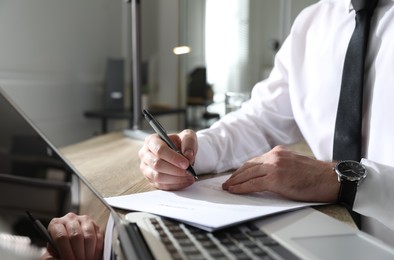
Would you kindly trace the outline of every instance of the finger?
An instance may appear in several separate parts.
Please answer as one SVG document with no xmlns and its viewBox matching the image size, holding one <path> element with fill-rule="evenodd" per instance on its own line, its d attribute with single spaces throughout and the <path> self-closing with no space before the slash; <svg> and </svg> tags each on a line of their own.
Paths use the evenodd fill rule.
<svg viewBox="0 0 394 260">
<path fill-rule="evenodd" d="M 70 241 L 68 235 L 68 233 L 61 219 L 57 218 L 54 218 L 50 223 L 48 227 L 48 230 L 55 243 L 56 244 L 58 249 L 58 253 L 61 259 L 75 259 L 75 258 Z"/>
<path fill-rule="evenodd" d="M 158 172 L 146 165 L 142 165 L 140 166 L 147 180 L 156 188 L 168 190 L 172 188 L 169 187 L 177 188 L 175 189 L 180 189 L 189 186 L 194 183 L 195 180 L 194 177 L 187 173 L 183 170 L 184 172 L 180 175 L 176 175 L 161 173 Z"/>
<path fill-rule="evenodd" d="M 193 164 L 195 159 L 195 155 L 197 154 L 198 146 L 196 133 L 193 130 L 187 129 L 183 130 L 179 135 L 180 140 L 181 138 L 181 150 L 184 156 L 189 160 L 191 164 Z"/>
<path fill-rule="evenodd" d="M 84 241 L 85 259 L 94 259 L 95 255 L 96 246 L 97 240 L 96 233 L 96 228 L 94 223 L 92 219 L 85 215 L 79 217 L 83 233 Z"/>
<path fill-rule="evenodd" d="M 156 157 L 154 154 L 148 152 L 142 155 L 143 159 L 144 160 L 140 160 L 148 167 L 152 169 L 157 172 L 164 174 L 178 176 L 183 176 L 183 177 L 187 176 L 187 172 L 186 169 L 178 167 L 178 166 L 172 164 L 165 160 L 161 158 Z M 144 169 L 146 169 L 145 167 L 141 167 Z M 149 170 L 148 173 L 150 173 Z"/>
<path fill-rule="evenodd" d="M 85 256 L 85 248 L 84 237 L 82 229 L 80 225 L 80 223 L 77 217 L 75 217 L 65 223 L 65 225 L 70 241 L 71 246 L 75 255 L 76 259 L 83 259 Z"/>
<path fill-rule="evenodd" d="M 153 137 L 148 140 L 147 146 L 151 153 L 162 160 L 182 169 L 187 169 L 190 164 L 189 160 L 186 157 L 179 153 L 171 149 L 164 141 L 159 138 L 155 138 Z"/>
<path fill-rule="evenodd" d="M 261 155 L 263 156 L 256 157 L 251 159 L 246 162 L 231 175 L 229 179 L 233 179 L 237 177 L 239 175 L 245 174 L 245 171 L 249 170 L 251 168 L 257 166 L 255 165 L 260 165 L 264 164 L 265 159 L 265 155 Z"/>
<path fill-rule="evenodd" d="M 193 184 L 194 182 L 194 178 L 192 181 L 173 183 L 164 184 L 158 183 L 154 183 L 153 186 L 154 187 L 158 189 L 163 190 L 170 191 L 181 190 Z"/>
<path fill-rule="evenodd" d="M 267 169 L 266 168 L 268 167 L 263 167 L 262 164 L 253 164 L 255 165 L 251 165 L 244 167 L 242 167 L 238 170 L 226 181 L 222 184 L 222 188 L 227 191 L 230 186 L 238 185 L 247 182 L 247 181 L 252 179 L 266 176 Z"/>
<path fill-rule="evenodd" d="M 267 190 L 265 180 L 265 176 L 261 177 L 253 178 L 241 183 L 229 186 L 227 190 L 232 193 L 241 194 L 245 194 L 249 193 L 266 191 Z"/>
</svg>

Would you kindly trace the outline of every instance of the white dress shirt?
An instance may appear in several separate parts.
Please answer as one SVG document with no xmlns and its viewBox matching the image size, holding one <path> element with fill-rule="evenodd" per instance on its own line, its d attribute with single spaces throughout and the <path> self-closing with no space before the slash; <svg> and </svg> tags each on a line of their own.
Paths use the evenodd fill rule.
<svg viewBox="0 0 394 260">
<path fill-rule="evenodd" d="M 350 38 L 355 26 L 355 14 L 349 0 L 323 0 L 303 10 L 294 22 L 291 32 L 276 56 L 273 71 L 267 79 L 255 85 L 250 100 L 244 103 L 241 109 L 225 116 L 210 128 L 197 132 L 199 145 L 194 169 L 199 173 L 220 172 L 239 167 L 247 160 L 265 153 L 278 144 L 289 145 L 305 139 L 309 145 L 315 157 L 320 160 L 332 161 L 333 139 L 344 58 Z M 394 80 L 394 0 L 380 0 L 372 19 L 369 47 L 366 62 L 366 71 L 364 95 L 363 140 L 363 162 L 369 170 L 369 175 L 359 187 L 354 204 L 354 210 L 364 215 L 363 222 L 366 231 L 394 246 L 394 114 Z"/>
</svg>

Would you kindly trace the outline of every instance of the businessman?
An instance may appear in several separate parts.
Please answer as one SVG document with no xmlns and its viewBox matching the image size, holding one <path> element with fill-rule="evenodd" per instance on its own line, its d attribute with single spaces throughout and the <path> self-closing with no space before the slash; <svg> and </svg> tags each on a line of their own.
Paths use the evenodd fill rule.
<svg viewBox="0 0 394 260">
<path fill-rule="evenodd" d="M 197 132 L 186 130 L 170 136 L 182 152 L 183 157 L 173 151 L 155 134 L 147 138 L 139 153 L 141 161 L 140 168 L 146 179 L 156 188 L 167 190 L 184 189 L 196 181 L 186 170 L 190 163 L 198 174 L 235 170 L 234 174 L 223 184 L 223 189 L 238 194 L 262 191 L 272 191 L 291 199 L 306 201 L 343 202 L 353 211 L 361 215 L 362 229 L 394 246 L 394 118 L 391 114 L 394 109 L 394 0 L 381 0 L 377 3 L 373 0 L 322 0 L 302 11 L 295 21 L 289 35 L 276 56 L 274 67 L 269 77 L 254 86 L 250 100 L 244 103 L 240 110 L 228 114 L 210 128 Z M 356 70 L 352 62 L 361 55 L 355 55 L 353 59 L 346 59 L 356 22 L 360 21 L 359 15 L 371 17 L 368 46 L 363 67 L 363 86 L 361 123 L 352 123 L 353 118 L 360 117 L 349 110 L 339 110 L 340 104 L 349 103 L 359 99 L 355 90 L 342 95 L 343 76 Z M 291 151 L 285 147 L 305 139 L 313 152 L 314 158 L 305 157 Z M 344 163 L 340 161 L 348 158 L 340 153 L 353 151 L 353 144 L 347 145 L 348 140 L 360 134 L 359 158 L 351 156 L 351 163 Z M 338 141 L 340 121 L 360 132 L 346 136 Z M 373 11 L 359 11 L 361 4 L 376 7 Z M 349 179 L 352 174 L 357 178 L 353 180 Z M 341 120 L 342 115 L 349 116 Z"/>
</svg>

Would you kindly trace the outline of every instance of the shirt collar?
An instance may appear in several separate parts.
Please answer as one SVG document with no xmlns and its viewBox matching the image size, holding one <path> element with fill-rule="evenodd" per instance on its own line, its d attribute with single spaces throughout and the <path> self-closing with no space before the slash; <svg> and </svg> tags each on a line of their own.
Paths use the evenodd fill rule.
<svg viewBox="0 0 394 260">
<path fill-rule="evenodd" d="M 344 0 L 344 3 L 346 12 L 351 13 L 349 12 L 353 11 L 353 7 L 351 3 L 351 0 Z"/>
</svg>

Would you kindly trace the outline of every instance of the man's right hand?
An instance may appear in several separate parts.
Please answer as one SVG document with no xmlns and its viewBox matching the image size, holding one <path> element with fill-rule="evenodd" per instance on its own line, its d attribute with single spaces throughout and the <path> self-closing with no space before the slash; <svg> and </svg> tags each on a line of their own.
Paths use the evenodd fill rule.
<svg viewBox="0 0 394 260">
<path fill-rule="evenodd" d="M 103 256 L 104 242 L 104 235 L 100 228 L 90 216 L 84 215 L 77 215 L 71 212 L 60 218 L 53 218 L 49 224 L 48 231 L 57 247 L 58 251 L 56 253 L 49 244 L 40 260 L 68 259 L 73 260 L 101 260 Z"/>
<path fill-rule="evenodd" d="M 195 180 L 193 176 L 186 170 L 190 164 L 194 163 L 196 152 L 197 154 L 197 138 L 194 131 L 187 129 L 178 134 L 168 135 L 182 153 L 182 155 L 173 150 L 156 134 L 151 135 L 146 138 L 143 147 L 139 150 L 140 164 L 140 169 L 145 177 L 155 188 L 165 190 L 180 190 L 193 184 Z"/>
</svg>

